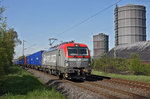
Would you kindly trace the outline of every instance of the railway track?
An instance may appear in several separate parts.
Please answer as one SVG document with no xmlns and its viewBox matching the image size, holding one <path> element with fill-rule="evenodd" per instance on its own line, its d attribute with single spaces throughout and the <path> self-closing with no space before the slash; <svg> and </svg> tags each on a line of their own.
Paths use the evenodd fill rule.
<svg viewBox="0 0 150 99">
<path fill-rule="evenodd" d="M 109 94 L 106 93 L 100 90 L 98 90 L 91 88 L 90 87 L 85 85 L 86 84 L 88 84 L 84 82 L 81 84 L 70 81 L 66 80 L 62 80 L 64 81 L 71 84 L 79 87 L 90 91 L 96 94 L 101 96 L 101 95 L 110 99 L 121 99 L 119 97 Z"/>
<path fill-rule="evenodd" d="M 110 90 L 110 91 L 119 93 L 125 95 L 130 96 L 127 98 L 131 98 L 132 97 L 136 99 L 148 99 L 150 98 L 140 95 L 136 94 L 126 91 L 113 88 L 99 84 L 100 83 L 91 82 L 92 85 L 95 86 L 105 89 Z M 87 81 L 86 83 L 88 83 Z"/>
<path fill-rule="evenodd" d="M 136 81 L 131 81 L 117 78 L 103 77 L 105 76 L 92 75 L 92 78 L 97 79 L 101 79 L 99 78 L 103 79 L 104 82 L 108 82 L 120 84 L 128 86 L 135 88 L 144 89 L 148 91 L 150 91 L 150 84 Z"/>
<path fill-rule="evenodd" d="M 105 77 L 104 76 L 103 81 L 101 76 L 93 75 L 91 77 L 93 76 L 92 80 L 93 79 L 95 79 L 95 81 L 90 81 L 78 82 L 80 83 L 72 81 L 63 79 L 59 81 L 65 82 L 63 83 L 68 83 L 72 85 L 76 86 L 85 90 L 87 90 L 94 93 L 95 94 L 101 97 L 104 97 L 108 99 L 122 99 L 126 98 L 131 99 L 150 99 L 150 97 L 149 96 L 145 96 L 138 94 L 127 91 L 120 89 L 113 88 L 109 86 L 104 85 L 98 82 L 108 82 L 113 84 L 115 83 L 128 86 L 130 87 L 143 88 L 147 90 L 149 89 L 149 84 L 147 84 L 139 82 L 125 80 L 113 78 Z M 53 75 L 47 74 L 40 71 L 34 70 L 35 71 L 45 75 L 47 75 L 53 78 L 58 79 L 58 77 Z M 97 80 L 101 80 L 97 82 L 96 80 Z"/>
<path fill-rule="evenodd" d="M 126 80 L 115 78 L 111 78 L 111 82 L 112 81 L 116 83 L 120 83 L 124 84 L 135 87 L 143 89 L 150 90 L 150 84 L 145 83 L 141 82 L 133 81 Z"/>
</svg>

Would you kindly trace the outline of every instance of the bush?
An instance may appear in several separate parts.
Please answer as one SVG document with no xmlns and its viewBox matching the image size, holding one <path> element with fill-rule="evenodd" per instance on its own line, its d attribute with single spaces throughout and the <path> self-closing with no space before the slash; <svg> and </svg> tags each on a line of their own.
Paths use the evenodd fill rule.
<svg viewBox="0 0 150 99">
<path fill-rule="evenodd" d="M 114 58 L 102 57 L 98 59 L 95 59 L 92 63 L 92 67 L 93 69 L 102 71 L 110 73 L 116 73 L 127 74 L 131 73 L 137 75 L 150 75 L 150 66 L 146 65 L 147 64 L 142 64 L 142 62 L 138 54 L 131 53 L 133 54 L 130 55 L 130 59 L 128 60 L 129 59 L 119 58 Z"/>
<path fill-rule="evenodd" d="M 102 57 L 98 59 L 95 59 L 92 67 L 94 69 L 100 70 L 106 72 L 108 72 L 119 73 L 123 71 L 127 71 L 128 70 L 127 66 L 128 68 L 129 62 L 127 59 L 121 58 L 114 58 Z"/>
<path fill-rule="evenodd" d="M 132 53 L 130 56 L 130 62 L 129 69 L 133 74 L 138 75 L 148 75 L 150 71 L 150 67 L 148 65 L 144 64 L 142 64 L 142 62 L 138 54 L 136 54 Z"/>
</svg>

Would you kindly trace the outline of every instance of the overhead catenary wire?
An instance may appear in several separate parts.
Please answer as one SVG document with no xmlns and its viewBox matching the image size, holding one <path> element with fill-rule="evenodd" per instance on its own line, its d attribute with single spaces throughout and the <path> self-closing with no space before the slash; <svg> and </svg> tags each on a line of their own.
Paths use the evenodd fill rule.
<svg viewBox="0 0 150 99">
<path fill-rule="evenodd" d="M 36 45 L 37 44 L 34 44 L 26 48 L 23 49 L 26 50 Z"/>
<path fill-rule="evenodd" d="M 117 2 L 110 5 L 103 9 L 102 9 L 94 14 L 90 16 L 78 23 L 74 25 L 60 33 L 55 36 L 56 37 L 58 37 L 63 34 L 73 29 L 86 22 L 92 18 L 98 15 L 103 12 L 112 7 L 118 3 L 124 0 L 120 0 L 118 1 Z"/>
</svg>

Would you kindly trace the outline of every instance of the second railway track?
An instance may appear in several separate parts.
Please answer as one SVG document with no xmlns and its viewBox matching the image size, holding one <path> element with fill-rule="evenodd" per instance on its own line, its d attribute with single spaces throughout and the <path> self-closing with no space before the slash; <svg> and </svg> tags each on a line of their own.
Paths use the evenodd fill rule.
<svg viewBox="0 0 150 99">
<path fill-rule="evenodd" d="M 92 78 L 95 79 L 95 80 L 100 78 L 104 80 L 102 81 L 108 82 L 120 84 L 132 87 L 137 88 L 144 89 L 150 91 L 150 84 L 136 81 L 125 80 L 123 79 L 115 78 L 103 77 L 105 76 L 92 75 Z"/>
</svg>

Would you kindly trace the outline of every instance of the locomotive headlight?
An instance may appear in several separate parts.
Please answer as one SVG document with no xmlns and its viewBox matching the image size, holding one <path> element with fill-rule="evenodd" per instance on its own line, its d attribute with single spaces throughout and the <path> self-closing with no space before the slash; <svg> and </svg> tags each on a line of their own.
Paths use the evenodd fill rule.
<svg viewBox="0 0 150 99">
<path fill-rule="evenodd" d="M 65 63 L 68 63 L 70 61 L 65 60 Z"/>
<path fill-rule="evenodd" d="M 66 66 L 70 65 L 67 63 L 70 62 L 66 60 L 64 61 L 66 65 Z"/>
<path fill-rule="evenodd" d="M 76 61 L 76 59 L 72 58 L 70 58 L 69 61 Z"/>
<path fill-rule="evenodd" d="M 89 66 L 92 64 L 88 63 L 88 67 Z"/>
</svg>

